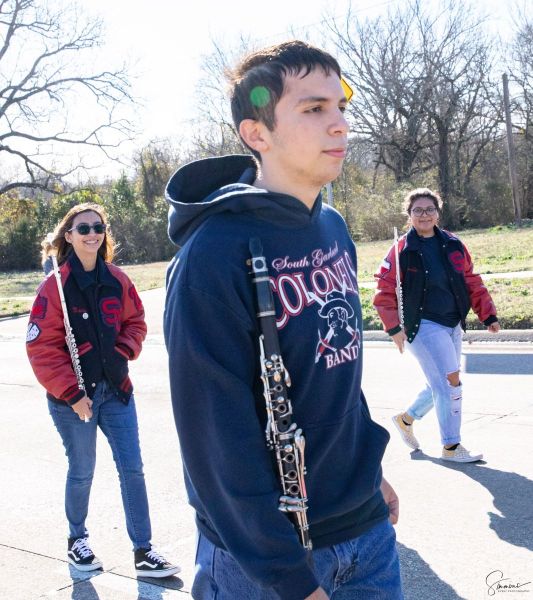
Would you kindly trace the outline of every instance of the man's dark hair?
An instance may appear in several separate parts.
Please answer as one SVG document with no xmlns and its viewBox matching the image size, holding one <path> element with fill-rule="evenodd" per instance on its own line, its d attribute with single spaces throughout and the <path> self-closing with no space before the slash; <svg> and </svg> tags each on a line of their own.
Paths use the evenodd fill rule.
<svg viewBox="0 0 533 600">
<path fill-rule="evenodd" d="M 301 41 L 293 40 L 259 50 L 248 55 L 229 73 L 231 109 L 234 123 L 237 130 L 244 119 L 252 119 L 264 123 L 271 132 L 275 126 L 275 108 L 283 94 L 285 76 L 301 74 L 302 79 L 319 66 L 328 77 L 331 71 L 342 77 L 339 63 L 327 52 Z M 255 157 L 260 159 L 259 154 L 252 150 Z"/>
</svg>

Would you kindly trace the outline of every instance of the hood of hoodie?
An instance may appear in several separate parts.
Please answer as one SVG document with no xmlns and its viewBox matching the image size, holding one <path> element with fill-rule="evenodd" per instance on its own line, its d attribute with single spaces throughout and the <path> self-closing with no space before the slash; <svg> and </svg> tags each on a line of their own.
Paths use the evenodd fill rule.
<svg viewBox="0 0 533 600">
<path fill-rule="evenodd" d="M 224 212 L 242 213 L 253 212 L 256 217 L 289 228 L 298 228 L 306 226 L 320 213 L 322 202 L 319 194 L 311 211 L 299 200 L 291 196 L 262 189 L 253 186 L 257 173 L 257 167 L 252 155 L 230 155 L 199 160 L 187 164 L 177 170 L 170 179 L 165 190 L 165 196 L 169 205 L 168 234 L 173 243 L 181 247 L 204 221 L 213 215 Z"/>
</svg>

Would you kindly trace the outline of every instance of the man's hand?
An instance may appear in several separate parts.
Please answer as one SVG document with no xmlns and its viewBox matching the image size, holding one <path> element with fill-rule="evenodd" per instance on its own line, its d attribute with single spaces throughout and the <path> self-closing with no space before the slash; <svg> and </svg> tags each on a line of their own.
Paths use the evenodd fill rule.
<svg viewBox="0 0 533 600">
<path fill-rule="evenodd" d="M 85 396 L 71 406 L 78 416 L 79 416 L 80 420 L 88 422 L 92 418 L 93 414 L 91 409 L 93 402 L 89 397 Z"/>
<path fill-rule="evenodd" d="M 398 522 L 399 516 L 399 499 L 397 495 L 391 485 L 387 482 L 385 478 L 382 478 L 382 482 L 380 488 L 386 503 L 389 507 L 390 514 L 389 517 L 389 521 L 394 525 Z"/>
<path fill-rule="evenodd" d="M 494 322 L 487 327 L 488 331 L 492 333 L 498 333 L 500 330 L 500 326 L 499 322 Z"/>
<path fill-rule="evenodd" d="M 305 600 L 329 600 L 329 597 L 321 587 L 318 587 L 311 595 L 307 596 Z"/>
<path fill-rule="evenodd" d="M 401 354 L 404 350 L 404 344 L 407 339 L 406 333 L 402 330 L 401 331 L 391 336 L 394 342 L 398 348 Z"/>
</svg>

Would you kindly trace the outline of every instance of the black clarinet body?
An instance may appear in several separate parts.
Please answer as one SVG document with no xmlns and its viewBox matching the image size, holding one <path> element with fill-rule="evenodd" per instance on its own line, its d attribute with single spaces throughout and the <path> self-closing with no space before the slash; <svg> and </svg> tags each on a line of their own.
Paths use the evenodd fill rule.
<svg viewBox="0 0 533 600">
<path fill-rule="evenodd" d="M 261 333 L 259 338 L 261 375 L 263 384 L 267 415 L 266 436 L 267 446 L 275 455 L 282 492 L 279 501 L 279 510 L 289 513 L 298 531 L 303 546 L 308 550 L 312 549 L 307 518 L 307 495 L 305 485 L 305 465 L 304 460 L 305 440 L 302 432 L 292 420 L 292 406 L 287 392 L 291 384 L 289 375 L 284 365 L 280 350 L 275 314 L 274 301 L 269 279 L 268 269 L 259 238 L 251 238 L 249 245 L 251 256 L 253 281 L 256 292 L 259 325 Z"/>
</svg>

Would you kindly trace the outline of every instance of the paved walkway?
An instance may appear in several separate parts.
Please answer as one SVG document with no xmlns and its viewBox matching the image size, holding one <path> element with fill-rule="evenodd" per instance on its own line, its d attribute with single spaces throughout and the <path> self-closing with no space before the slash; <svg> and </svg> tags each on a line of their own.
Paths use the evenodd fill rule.
<svg viewBox="0 0 533 600">
<path fill-rule="evenodd" d="M 416 428 L 423 450 L 412 454 L 400 440 L 389 419 L 405 407 L 422 382 L 417 366 L 408 355 L 401 355 L 388 343 L 366 340 L 363 386 L 374 418 L 392 433 L 384 461 L 384 472 L 400 495 L 401 513 L 397 534 L 406 600 L 480 600 L 505 593 L 496 583 L 519 586 L 521 600 L 533 599 L 533 564 L 533 345 L 529 342 L 479 343 L 465 344 L 463 360 L 465 395 L 463 435 L 467 446 L 484 450 L 486 462 L 455 466 L 441 461 L 435 416 L 431 413 Z M 132 364 L 139 418 L 141 440 L 156 546 L 184 568 L 179 576 L 158 581 L 142 581 L 135 578 L 129 541 L 126 534 L 117 479 L 108 445 L 100 439 L 88 526 L 94 548 L 106 570 L 83 576 L 66 563 L 66 530 L 63 513 L 63 493 L 66 462 L 61 444 L 47 413 L 42 390 L 33 378 L 24 351 L 25 318 L 0 321 L 0 403 L 0 460 L 2 464 L 0 479 L 0 600 L 27 600 L 50 598 L 61 600 L 159 600 L 188 598 L 193 577 L 195 542 L 193 518 L 183 486 L 179 450 L 169 400 L 167 365 L 161 326 L 163 291 L 155 290 L 141 294 L 147 310 L 149 333 L 141 358 Z"/>
</svg>

